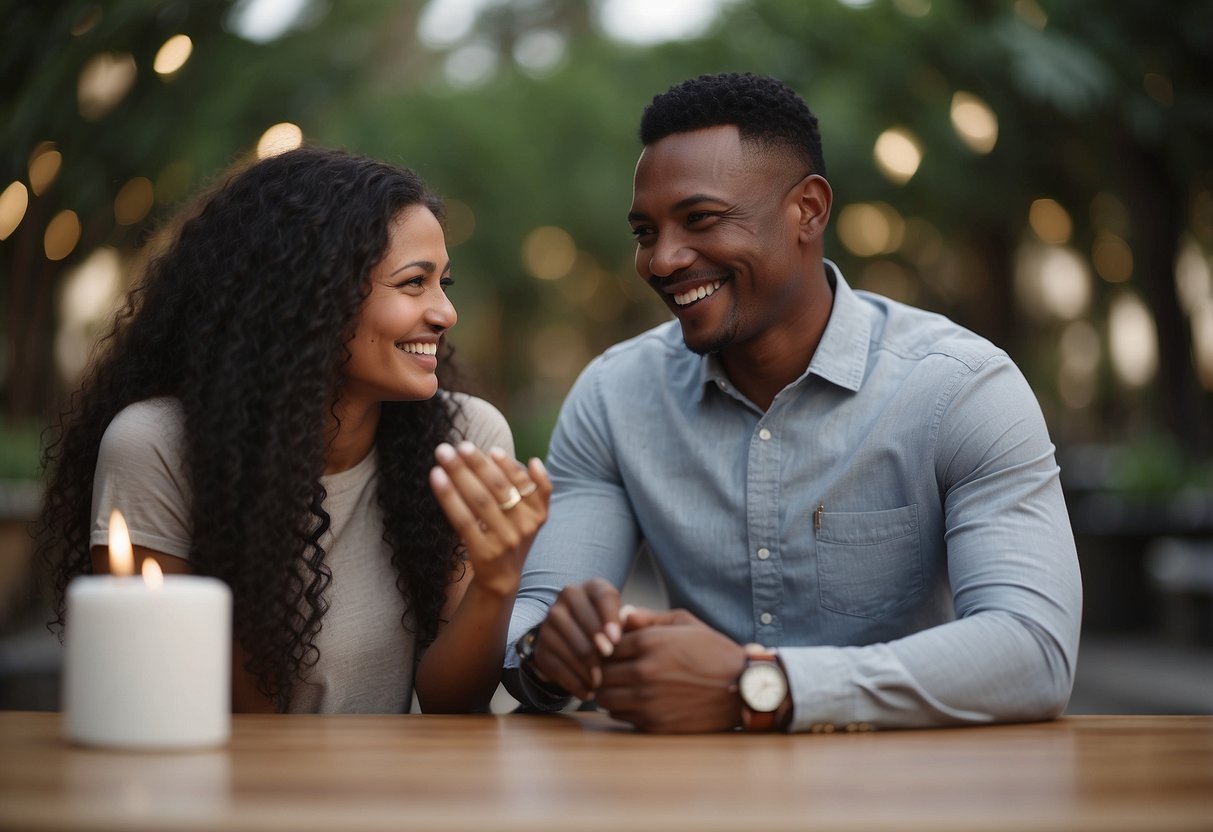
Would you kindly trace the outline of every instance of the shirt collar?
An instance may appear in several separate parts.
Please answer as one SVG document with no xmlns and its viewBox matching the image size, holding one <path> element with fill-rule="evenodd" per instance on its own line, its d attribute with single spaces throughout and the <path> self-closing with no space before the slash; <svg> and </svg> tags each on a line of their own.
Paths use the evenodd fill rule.
<svg viewBox="0 0 1213 832">
<path fill-rule="evenodd" d="M 828 259 L 823 261 L 827 279 L 834 293 L 832 310 L 825 330 L 806 372 L 790 386 L 799 385 L 807 375 L 813 374 L 846 389 L 859 391 L 867 365 L 870 340 L 870 324 L 862 304 L 847 283 L 836 265 Z M 710 354 L 700 357 L 700 382 L 698 388 L 701 400 L 708 385 L 728 387 L 729 382 L 719 355 Z"/>
<path fill-rule="evenodd" d="M 867 367 L 871 336 L 871 325 L 863 304 L 848 285 L 837 266 L 831 261 L 825 259 L 826 275 L 834 291 L 834 300 L 830 318 L 807 371 L 839 386 L 854 391 L 859 391 Z"/>
</svg>

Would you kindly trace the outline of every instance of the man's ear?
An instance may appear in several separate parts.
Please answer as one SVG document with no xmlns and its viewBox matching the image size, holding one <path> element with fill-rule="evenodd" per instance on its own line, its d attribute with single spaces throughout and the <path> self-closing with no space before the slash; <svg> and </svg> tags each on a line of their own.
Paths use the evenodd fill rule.
<svg viewBox="0 0 1213 832">
<path fill-rule="evenodd" d="M 802 244 L 822 239 L 829 219 L 832 203 L 832 189 L 825 178 L 816 174 L 808 174 L 799 184 L 796 191 L 799 231 L 799 238 Z"/>
</svg>

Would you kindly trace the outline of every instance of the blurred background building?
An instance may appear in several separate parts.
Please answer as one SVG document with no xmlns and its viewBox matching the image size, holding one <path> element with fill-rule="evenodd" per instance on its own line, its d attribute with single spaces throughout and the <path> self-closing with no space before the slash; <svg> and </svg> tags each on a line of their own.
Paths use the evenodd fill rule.
<svg viewBox="0 0 1213 832">
<path fill-rule="evenodd" d="M 520 454 L 543 454 L 558 406 L 579 370 L 597 352 L 666 318 L 664 308 L 634 274 L 627 212 L 639 114 L 652 95 L 699 73 L 734 70 L 773 74 L 796 88 L 819 116 L 835 204 L 827 249 L 854 285 L 948 315 L 1007 349 L 1033 384 L 1056 442 L 1087 588 L 1083 649 L 1072 712 L 1213 712 L 1213 8 L 1210 0 L 967 0 L 312 0 L 19 2 L 0 5 L 0 317 L 0 707 L 55 707 L 59 647 L 48 633 L 24 525 L 38 511 L 41 434 L 58 413 L 161 227 L 179 204 L 239 159 L 309 142 L 343 147 L 417 168 L 446 199 L 460 323 L 452 334 L 465 376 L 512 421 Z M 659 592 L 642 563 L 631 591 Z"/>
</svg>

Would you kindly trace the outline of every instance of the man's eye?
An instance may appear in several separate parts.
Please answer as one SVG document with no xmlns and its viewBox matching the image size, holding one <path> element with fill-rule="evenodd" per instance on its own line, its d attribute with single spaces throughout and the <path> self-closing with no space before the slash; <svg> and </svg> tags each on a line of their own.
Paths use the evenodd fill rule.
<svg viewBox="0 0 1213 832">
<path fill-rule="evenodd" d="M 711 214 L 706 212 L 694 212 L 687 215 L 687 220 L 688 224 L 694 224 L 704 220 L 711 216 Z"/>
</svg>

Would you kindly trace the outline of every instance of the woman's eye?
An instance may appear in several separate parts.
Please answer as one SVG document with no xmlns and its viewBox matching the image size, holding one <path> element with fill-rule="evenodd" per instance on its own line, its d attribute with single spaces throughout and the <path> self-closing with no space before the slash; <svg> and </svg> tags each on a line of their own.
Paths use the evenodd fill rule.
<svg viewBox="0 0 1213 832">
<path fill-rule="evenodd" d="M 420 276 L 404 281 L 399 284 L 398 288 L 422 288 L 424 284 L 424 276 Z"/>
<path fill-rule="evenodd" d="M 651 235 L 653 232 L 653 228 L 646 226 L 638 226 L 632 228 L 631 231 L 632 236 L 639 239 L 639 238 Z"/>
<path fill-rule="evenodd" d="M 455 285 L 455 280 L 451 277 L 445 277 L 440 280 L 440 284 L 444 289 L 448 289 Z"/>
</svg>

